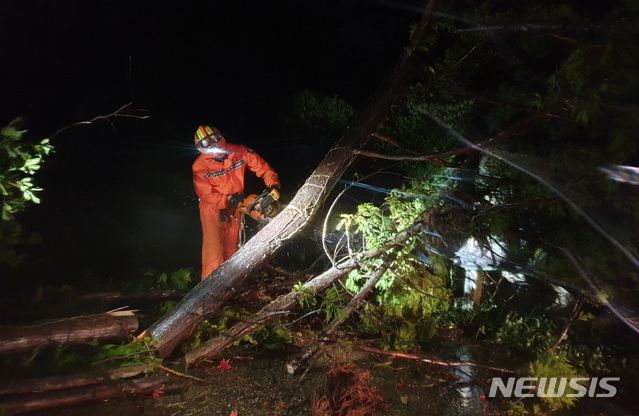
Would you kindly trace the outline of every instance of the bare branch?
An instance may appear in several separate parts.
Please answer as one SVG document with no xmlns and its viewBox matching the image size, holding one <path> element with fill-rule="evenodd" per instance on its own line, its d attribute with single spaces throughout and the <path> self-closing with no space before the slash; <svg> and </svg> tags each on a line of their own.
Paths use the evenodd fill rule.
<svg viewBox="0 0 639 416">
<path fill-rule="evenodd" d="M 71 128 L 83 125 L 88 125 L 100 120 L 105 120 L 113 127 L 114 127 L 110 119 L 116 117 L 123 117 L 139 119 L 146 119 L 150 118 L 149 111 L 140 109 L 128 109 L 134 103 L 129 102 L 111 113 L 97 116 L 89 120 L 76 122 L 60 129 L 50 136 L 52 138 Z"/>
<path fill-rule="evenodd" d="M 353 344 L 352 348 L 359 351 L 405 359 L 417 361 L 439 366 L 450 367 L 471 367 L 504 373 L 515 374 L 515 372 L 511 370 L 499 367 L 487 366 L 467 361 L 458 362 L 454 361 L 445 361 L 437 359 L 427 358 L 412 354 L 402 352 L 377 349 L 359 344 Z"/>
</svg>

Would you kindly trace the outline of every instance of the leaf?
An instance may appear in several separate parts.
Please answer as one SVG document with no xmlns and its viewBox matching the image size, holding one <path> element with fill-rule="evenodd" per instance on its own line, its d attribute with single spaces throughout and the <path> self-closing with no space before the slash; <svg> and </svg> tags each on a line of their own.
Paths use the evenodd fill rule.
<svg viewBox="0 0 639 416">
<path fill-rule="evenodd" d="M 230 360 L 228 359 L 222 359 L 217 367 L 219 370 L 224 371 L 230 370 L 232 368 L 230 364 L 229 363 Z"/>
</svg>

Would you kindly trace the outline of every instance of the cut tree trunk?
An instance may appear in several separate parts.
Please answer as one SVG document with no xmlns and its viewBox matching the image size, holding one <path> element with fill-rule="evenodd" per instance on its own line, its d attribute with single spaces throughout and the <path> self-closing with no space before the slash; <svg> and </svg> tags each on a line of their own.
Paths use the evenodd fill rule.
<svg viewBox="0 0 639 416">
<path fill-rule="evenodd" d="M 38 393 L 84 387 L 93 385 L 102 384 L 121 379 L 133 378 L 151 372 L 151 367 L 146 364 L 137 364 L 115 369 L 98 372 L 86 372 L 77 374 L 60 376 L 54 376 L 28 380 L 22 380 L 4 384 L 0 384 L 0 395 L 9 395 Z"/>
<path fill-rule="evenodd" d="M 80 296 L 71 299 L 60 301 L 58 293 L 47 294 L 40 288 L 34 299 L 13 299 L 0 302 L 0 325 L 22 325 L 41 320 L 53 316 L 70 316 L 79 315 L 79 310 L 84 310 L 88 313 L 100 313 L 121 306 L 128 306 L 140 310 L 142 305 L 155 304 L 170 300 L 181 300 L 187 292 L 174 290 L 159 290 L 136 294 L 127 294 L 120 292 L 109 292 L 93 293 Z"/>
<path fill-rule="evenodd" d="M 54 348 L 62 344 L 67 345 L 77 345 L 96 340 L 100 341 L 109 340 L 131 340 L 131 334 L 138 330 L 138 320 L 136 316 L 114 316 L 109 314 L 96 315 L 63 319 L 35 325 L 16 327 L 0 327 L 0 355 L 7 354 L 16 354 L 25 352 L 37 347 L 42 348 Z"/>
<path fill-rule="evenodd" d="M 67 407 L 76 406 L 133 396 L 148 396 L 150 399 L 155 391 L 162 391 L 168 381 L 168 377 L 155 376 L 138 379 L 125 383 L 112 383 L 91 388 L 83 388 L 30 395 L 20 395 L 0 400 L 0 413 L 7 414 L 16 414 Z"/>
<path fill-rule="evenodd" d="M 404 93 L 409 84 L 417 67 L 414 51 L 424 36 L 425 30 L 437 0 L 430 0 L 410 44 L 404 52 L 390 77 L 383 83 L 369 102 L 369 106 L 359 113 L 339 143 L 329 151 L 318 167 L 306 181 L 286 208 L 266 226 L 252 238 L 233 256 L 190 291 L 178 305 L 149 328 L 141 336 L 150 335 L 158 340 L 157 345 L 159 356 L 166 356 L 198 327 L 206 318 L 219 309 L 234 292 L 242 290 L 247 275 L 263 266 L 289 241 L 308 224 L 341 176 L 356 158 L 352 150 L 362 148 L 388 114 L 391 108 Z"/>
</svg>

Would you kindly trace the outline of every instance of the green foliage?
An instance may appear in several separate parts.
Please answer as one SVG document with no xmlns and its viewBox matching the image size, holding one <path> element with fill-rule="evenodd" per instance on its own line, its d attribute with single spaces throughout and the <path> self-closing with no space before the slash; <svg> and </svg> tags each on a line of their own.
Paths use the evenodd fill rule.
<svg viewBox="0 0 639 416">
<path fill-rule="evenodd" d="M 76 373 L 95 370 L 117 368 L 133 364 L 145 363 L 152 367 L 163 361 L 155 357 L 154 350 L 155 340 L 147 337 L 142 340 L 135 340 L 129 343 L 113 344 L 101 344 L 96 341 L 89 342 L 85 345 L 71 346 L 60 344 L 54 349 L 42 349 L 36 348 L 26 355 L 11 355 L 3 358 L 0 374 L 5 380 L 10 380 Z"/>
<path fill-rule="evenodd" d="M 91 362 L 91 355 L 93 351 L 93 347 L 85 348 L 72 348 L 61 343 L 56 349 L 45 349 L 35 348 L 30 352 L 23 355 L 16 355 L 4 357 L 1 365 L 2 370 L 0 373 L 5 380 L 10 380 L 45 376 L 66 374 L 79 371 L 85 371 L 89 369 Z"/>
<path fill-rule="evenodd" d="M 18 129 L 22 122 L 20 119 L 15 119 L 6 127 L 0 129 L 0 193 L 3 199 L 2 204 L 2 220 L 13 220 L 15 214 L 25 209 L 28 203 L 39 203 L 41 199 L 35 194 L 43 189 L 33 184 L 33 175 L 40 169 L 43 158 L 52 152 L 53 148 L 48 139 L 44 139 L 36 144 L 25 143 L 23 137 L 26 131 Z"/>
<path fill-rule="evenodd" d="M 170 301 L 163 302 L 158 308 L 158 311 L 160 315 L 164 315 L 171 311 L 177 304 L 177 302 L 168 300 Z"/>
<path fill-rule="evenodd" d="M 223 309 L 221 314 L 213 318 L 210 318 L 202 322 L 199 326 L 182 344 L 182 349 L 185 353 L 198 347 L 208 340 L 224 332 L 233 325 L 231 322 L 233 318 L 239 318 L 246 315 L 246 311 L 242 310 L 238 311 L 227 307 Z"/>
<path fill-rule="evenodd" d="M 319 159 L 335 142 L 341 136 L 353 117 L 355 111 L 347 102 L 337 96 L 329 97 L 308 90 L 304 90 L 292 96 L 289 101 L 285 124 L 283 128 L 282 137 L 294 138 L 295 143 L 304 143 L 307 147 L 305 151 Z M 310 165 L 315 166 L 312 160 Z"/>
<path fill-rule="evenodd" d="M 182 268 L 178 270 L 171 273 L 167 282 L 166 283 L 168 287 L 177 289 L 182 290 L 189 289 L 192 285 L 193 281 L 192 276 L 193 270 L 188 268 Z"/>
<path fill-rule="evenodd" d="M 530 364 L 530 369 L 529 373 L 530 377 L 535 377 L 539 378 L 548 377 L 552 377 L 565 378 L 569 379 L 579 377 L 587 377 L 587 375 L 575 369 L 570 363 L 565 354 L 546 354 Z M 552 410 L 574 407 L 578 401 L 578 397 L 570 397 L 567 395 L 576 393 L 576 391 L 567 385 L 563 395 L 558 397 L 541 397 L 542 402 Z"/>
<path fill-rule="evenodd" d="M 396 254 L 395 259 L 375 285 L 375 303 L 368 305 L 361 320 L 367 331 L 381 331 L 386 344 L 395 348 L 403 348 L 430 337 L 432 333 L 429 318 L 435 312 L 447 309 L 449 305 L 450 290 L 446 288 L 444 278 L 448 273 L 447 267 L 434 267 L 434 262 L 429 266 L 416 259 L 416 253 L 425 250 L 421 236 L 412 236 L 400 246 L 389 248 L 387 252 Z M 381 207 L 368 203 L 359 205 L 356 214 L 342 214 L 342 220 L 337 227 L 350 237 L 359 236 L 364 250 L 378 250 L 398 233 L 418 221 L 430 210 L 437 209 L 440 205 L 440 186 L 436 186 L 444 179 L 437 177 L 428 183 L 415 181 L 391 192 L 385 199 L 385 204 Z M 361 259 L 359 269 L 351 271 L 345 281 L 345 287 L 352 292 L 359 292 L 368 280 L 372 272 L 383 264 L 383 258 Z M 342 310 L 336 307 L 337 315 Z"/>
<path fill-rule="evenodd" d="M 337 225 L 337 230 L 341 230 L 344 225 L 346 235 L 352 234 L 351 229 L 356 226 L 356 231 L 362 233 L 365 243 L 365 249 L 376 250 L 380 248 L 386 239 L 394 229 L 392 222 L 382 212 L 381 208 L 375 206 L 369 203 L 358 205 L 358 210 L 357 214 L 342 214 L 342 221 Z"/>
<path fill-rule="evenodd" d="M 623 366 L 611 359 L 610 352 L 606 346 L 600 345 L 595 345 L 595 346 L 588 344 L 571 342 L 570 344 L 564 347 L 565 353 L 575 364 L 578 368 L 582 369 L 590 374 L 602 375 L 610 373 L 610 364 L 614 364 L 617 368 L 622 367 Z"/>
<path fill-rule="evenodd" d="M 94 367 L 103 368 L 123 367 L 129 365 L 144 363 L 153 366 L 162 363 L 162 360 L 154 356 L 153 351 L 155 340 L 149 337 L 139 340 L 135 340 L 129 343 L 117 344 L 106 344 L 101 346 L 97 346 L 97 350 L 93 358 Z"/>
<path fill-rule="evenodd" d="M 496 342 L 510 349 L 519 353 L 533 354 L 534 355 L 549 348 L 555 340 L 558 332 L 557 324 L 545 317 L 536 315 L 521 316 L 515 312 L 511 312 L 505 318 L 502 324 L 496 332 Z"/>
<path fill-rule="evenodd" d="M 166 290 L 170 289 L 177 290 L 187 290 L 191 288 L 195 285 L 196 281 L 193 276 L 193 268 L 183 268 L 170 272 L 161 272 L 153 268 L 146 268 L 141 271 L 141 279 L 137 280 L 131 281 L 131 289 L 137 292 L 145 292 L 151 290 Z"/>
<path fill-rule="evenodd" d="M 343 131 L 347 126 L 354 114 L 352 107 L 342 99 L 336 96 L 330 97 L 322 96 L 309 90 L 305 90 L 292 97 L 291 101 L 292 117 L 309 130 L 318 130 L 329 134 Z"/>
<path fill-rule="evenodd" d="M 526 1 L 507 5 L 503 2 L 476 4 L 464 14 L 464 21 L 475 22 L 482 30 L 453 31 L 456 39 L 435 34 L 428 39 L 429 65 L 416 80 L 409 95 L 384 124 L 385 133 L 401 143 L 429 153 L 458 147 L 463 144 L 450 139 L 456 135 L 477 142 L 493 137 L 498 138 L 486 148 L 526 171 L 485 155 L 479 157 L 461 156 L 448 160 L 477 170 L 482 179 L 458 184 L 455 194 L 473 202 L 473 213 L 448 206 L 457 231 L 483 242 L 497 237 L 504 241 L 510 260 L 521 262 L 529 261 L 536 249 L 543 248 L 550 257 L 542 266 L 544 273 L 572 285 L 584 286 L 584 281 L 565 257 L 548 249 L 548 243 L 577 253 L 584 267 L 610 286 L 602 289 L 618 294 L 615 276 L 630 275 L 637 281 L 637 273 L 619 268 L 624 261 L 618 250 L 606 249 L 611 244 L 585 224 L 583 212 L 604 221 L 606 229 L 626 248 L 637 247 L 637 239 L 625 224 L 635 222 L 639 214 L 639 200 L 625 197 L 619 185 L 603 179 L 597 169 L 614 164 L 637 165 L 636 131 L 639 125 L 632 106 L 639 88 L 638 51 L 628 49 L 628 39 L 637 39 L 637 28 L 617 23 L 619 16 L 637 15 L 637 8 L 626 3 L 608 5 L 595 13 L 586 4 L 543 4 Z M 609 29 L 591 32 L 583 28 L 605 22 Z M 431 118 L 440 119 L 447 127 L 433 126 Z M 569 31 L 560 30 L 557 25 L 572 25 Z M 527 116 L 539 114 L 538 118 L 526 123 Z M 513 22 L 525 29 L 513 31 Z M 574 205 L 567 204 L 562 198 L 569 198 Z M 501 42 L 493 41 L 497 32 Z"/>
<path fill-rule="evenodd" d="M 251 312 L 243 308 L 225 307 L 215 316 L 204 321 L 182 344 L 181 350 L 185 353 L 194 349 L 211 339 L 225 332 L 235 324 L 251 316 Z M 256 347 L 271 348 L 292 342 L 293 338 L 293 334 L 285 327 L 276 322 L 273 327 L 260 327 L 251 333 L 246 335 L 236 342 L 236 345 L 247 345 Z"/>
<path fill-rule="evenodd" d="M 0 195 L 2 199 L 2 211 L 0 225 L 0 266 L 6 265 L 12 267 L 16 267 L 20 264 L 21 258 L 14 249 L 15 245 L 33 243 L 37 241 L 33 236 L 25 236 L 20 225 L 15 219 L 15 215 L 23 211 L 32 203 L 39 204 L 40 200 L 38 193 L 43 190 L 33 182 L 34 176 L 40 168 L 44 158 L 53 152 L 53 147 L 48 139 L 44 139 L 37 143 L 29 143 L 25 138 L 26 130 L 21 130 L 22 119 L 15 119 L 7 126 L 0 130 Z"/>
<path fill-rule="evenodd" d="M 323 299 L 320 308 L 325 315 L 324 321 L 328 323 L 336 319 L 340 320 L 344 318 L 346 314 L 345 306 L 348 301 L 348 296 L 344 290 L 335 286 L 331 286 L 323 292 Z"/>
<path fill-rule="evenodd" d="M 316 306 L 317 302 L 316 295 L 315 291 L 305 286 L 302 282 L 299 282 L 293 286 L 293 291 L 299 293 L 299 303 L 302 308 L 308 308 Z"/>
<path fill-rule="evenodd" d="M 238 345 L 246 343 L 252 346 L 268 349 L 272 349 L 280 347 L 283 345 L 292 343 L 294 339 L 294 335 L 287 327 L 282 325 L 279 321 L 275 321 L 272 326 L 268 327 L 262 326 L 250 333 L 246 335 L 235 344 Z"/>
<path fill-rule="evenodd" d="M 520 401 L 516 401 L 518 402 L 511 403 L 506 411 L 506 414 L 510 416 L 527 416 L 531 414 L 529 410 L 526 408 L 525 404 Z M 535 414 L 539 414 L 536 412 L 532 413 Z"/>
</svg>

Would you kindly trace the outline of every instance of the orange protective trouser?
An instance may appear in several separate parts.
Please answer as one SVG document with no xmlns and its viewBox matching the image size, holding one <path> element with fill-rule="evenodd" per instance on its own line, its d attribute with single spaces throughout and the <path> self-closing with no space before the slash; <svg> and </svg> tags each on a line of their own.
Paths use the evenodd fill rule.
<svg viewBox="0 0 639 416">
<path fill-rule="evenodd" d="M 210 204 L 200 203 L 200 217 L 202 225 L 203 234 L 202 255 L 202 280 L 209 276 L 213 270 L 220 266 L 223 262 L 232 256 L 238 249 L 239 234 L 241 225 L 241 213 L 236 211 L 228 210 L 220 211 L 212 208 Z"/>
</svg>

